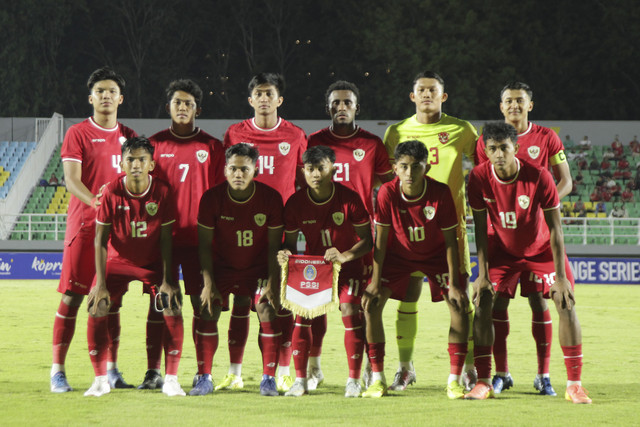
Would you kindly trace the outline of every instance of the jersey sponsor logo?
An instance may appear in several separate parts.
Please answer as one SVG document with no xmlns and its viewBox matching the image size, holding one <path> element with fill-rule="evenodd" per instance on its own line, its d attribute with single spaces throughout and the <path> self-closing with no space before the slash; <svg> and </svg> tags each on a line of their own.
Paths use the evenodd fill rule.
<svg viewBox="0 0 640 427">
<path fill-rule="evenodd" d="M 541 152 L 540 147 L 536 146 L 532 146 L 528 148 L 527 151 L 529 155 L 532 159 L 537 159 L 539 156 Z"/>
<path fill-rule="evenodd" d="M 366 152 L 362 149 L 357 149 L 353 151 L 353 153 L 355 160 L 359 162 L 363 160 L 365 156 Z"/>
<path fill-rule="evenodd" d="M 146 212 L 150 214 L 148 215 L 154 216 L 156 215 L 158 211 L 158 207 L 157 203 L 153 202 L 147 202 L 145 205 Z"/>
<path fill-rule="evenodd" d="M 281 142 L 278 147 L 280 152 L 282 155 L 286 155 L 289 153 L 290 149 L 290 144 L 286 142 Z"/>
<path fill-rule="evenodd" d="M 431 220 L 434 218 L 436 211 L 435 207 L 431 206 L 427 206 L 423 208 L 423 211 L 427 220 Z"/>
<path fill-rule="evenodd" d="M 221 219 L 229 221 L 234 221 L 234 217 L 232 217 L 221 215 Z"/>
<path fill-rule="evenodd" d="M 484 197 L 483 196 L 483 200 L 488 203 L 494 203 L 497 201 L 494 199 L 492 199 Z"/>
<path fill-rule="evenodd" d="M 316 220 L 303 220 L 303 224 L 315 224 L 316 222 Z"/>
<path fill-rule="evenodd" d="M 208 158 L 208 152 L 204 150 L 199 150 L 196 152 L 196 156 L 197 160 L 201 163 L 204 163 Z"/>
<path fill-rule="evenodd" d="M 339 226 L 343 224 L 344 220 L 344 213 L 340 212 L 336 212 L 332 214 L 332 218 L 335 224 Z"/>
<path fill-rule="evenodd" d="M 106 139 L 96 138 L 98 139 L 92 139 L 91 141 L 92 143 L 101 142 L 106 142 Z"/>
<path fill-rule="evenodd" d="M 122 145 L 127 139 L 126 137 L 122 136 L 120 136 L 119 139 L 119 143 Z"/>
<path fill-rule="evenodd" d="M 438 135 L 438 140 L 443 144 L 445 144 L 449 142 L 449 133 L 447 132 L 440 132 Z"/>
<path fill-rule="evenodd" d="M 266 215 L 261 213 L 257 213 L 259 214 L 254 215 L 254 219 L 256 224 L 260 227 L 261 227 L 265 224 L 266 220 Z"/>
<path fill-rule="evenodd" d="M 164 154 L 160 154 L 160 158 L 172 158 L 176 156 L 172 153 L 162 153 Z"/>
<path fill-rule="evenodd" d="M 306 265 L 303 271 L 304 278 L 307 280 L 314 280 L 317 276 L 317 270 L 315 266 L 311 265 Z"/>
<path fill-rule="evenodd" d="M 522 196 L 518 196 L 518 202 L 519 206 L 523 209 L 527 209 L 529 207 L 530 203 L 530 199 L 529 197 L 525 195 L 520 195 Z"/>
</svg>

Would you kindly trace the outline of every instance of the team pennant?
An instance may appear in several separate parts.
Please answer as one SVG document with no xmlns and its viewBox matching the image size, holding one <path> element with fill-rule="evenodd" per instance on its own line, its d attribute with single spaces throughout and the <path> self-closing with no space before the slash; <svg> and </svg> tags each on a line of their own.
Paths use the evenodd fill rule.
<svg viewBox="0 0 640 427">
<path fill-rule="evenodd" d="M 282 266 L 281 283 L 281 305 L 296 314 L 308 318 L 315 318 L 337 308 L 339 304 L 338 293 L 338 280 L 341 264 L 328 262 L 321 256 L 299 255 L 290 255 L 288 263 Z"/>
</svg>

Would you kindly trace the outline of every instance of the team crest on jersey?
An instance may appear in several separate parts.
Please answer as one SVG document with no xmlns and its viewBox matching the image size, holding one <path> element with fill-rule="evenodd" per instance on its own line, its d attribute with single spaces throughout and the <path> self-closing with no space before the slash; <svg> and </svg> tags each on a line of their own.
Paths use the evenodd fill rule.
<svg viewBox="0 0 640 427">
<path fill-rule="evenodd" d="M 256 224 L 261 227 L 265 224 L 266 220 L 266 215 L 261 213 L 257 213 L 259 214 L 254 215 L 254 219 Z"/>
<path fill-rule="evenodd" d="M 439 141 L 443 144 L 445 144 L 449 142 L 449 133 L 447 132 L 440 132 L 438 135 L 438 137 Z"/>
<path fill-rule="evenodd" d="M 528 208 L 530 203 L 530 199 L 529 197 L 525 195 L 520 195 L 522 196 L 518 196 L 518 201 L 519 205 L 522 209 L 526 209 Z"/>
<path fill-rule="evenodd" d="M 431 206 L 427 206 L 423 208 L 423 211 L 427 220 L 431 220 L 434 218 L 436 210 L 435 211 L 435 207 Z"/>
<path fill-rule="evenodd" d="M 529 156 L 533 159 L 537 159 L 539 156 L 541 151 L 539 146 L 532 146 L 527 149 Z"/>
<path fill-rule="evenodd" d="M 312 265 L 306 265 L 303 271 L 303 275 L 305 279 L 309 281 L 311 280 L 315 280 L 317 276 L 317 269 Z"/>
<path fill-rule="evenodd" d="M 122 136 L 120 136 L 119 139 L 119 143 L 122 145 L 127 139 L 126 137 Z"/>
<path fill-rule="evenodd" d="M 158 211 L 158 207 L 157 203 L 153 202 L 148 202 L 147 204 L 146 202 L 145 208 L 148 214 L 152 216 L 155 216 Z"/>
<path fill-rule="evenodd" d="M 354 158 L 359 162 L 363 160 L 365 156 L 365 151 L 362 149 L 357 149 L 353 151 Z"/>
<path fill-rule="evenodd" d="M 344 213 L 340 212 L 336 212 L 332 214 L 332 218 L 335 223 L 335 224 L 339 226 L 343 224 L 344 220 Z"/>
<path fill-rule="evenodd" d="M 286 155 L 289 153 L 290 149 L 290 144 L 286 142 L 281 142 L 278 147 L 280 152 L 282 155 Z"/>
<path fill-rule="evenodd" d="M 204 163 L 208 158 L 208 152 L 204 150 L 198 150 L 196 153 L 197 160 L 201 163 Z"/>
</svg>

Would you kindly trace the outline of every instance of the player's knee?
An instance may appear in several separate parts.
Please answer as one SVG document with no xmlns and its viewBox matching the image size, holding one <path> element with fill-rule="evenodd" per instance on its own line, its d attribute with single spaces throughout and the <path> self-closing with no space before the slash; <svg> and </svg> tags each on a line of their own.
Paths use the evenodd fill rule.
<svg viewBox="0 0 640 427">
<path fill-rule="evenodd" d="M 75 307 L 80 306 L 84 298 L 84 295 L 78 294 L 70 291 L 66 291 L 62 296 L 62 302 L 68 306 L 73 306 Z"/>
<path fill-rule="evenodd" d="M 502 311 L 507 310 L 509 306 L 510 300 L 508 297 L 505 297 L 497 293 L 494 299 L 493 307 L 495 311 L 496 310 Z"/>
<path fill-rule="evenodd" d="M 547 310 L 548 308 L 546 301 L 543 297 L 541 292 L 534 292 L 536 293 L 529 294 L 528 297 L 529 304 L 532 310 L 536 312 L 542 312 Z"/>
</svg>

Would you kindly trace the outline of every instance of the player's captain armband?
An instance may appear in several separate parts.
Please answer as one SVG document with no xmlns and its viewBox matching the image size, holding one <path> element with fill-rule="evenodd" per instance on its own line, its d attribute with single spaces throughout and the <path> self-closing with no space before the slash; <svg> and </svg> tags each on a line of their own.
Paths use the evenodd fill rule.
<svg viewBox="0 0 640 427">
<path fill-rule="evenodd" d="M 282 266 L 281 283 L 281 305 L 296 314 L 306 318 L 314 318 L 336 309 L 339 305 L 338 290 L 338 278 L 341 267 L 340 263 L 330 263 L 321 256 L 299 255 L 290 255 L 288 263 Z"/>
<path fill-rule="evenodd" d="M 559 152 L 550 158 L 549 161 L 550 165 L 554 165 L 562 163 L 567 161 L 566 155 L 565 155 L 564 151 L 559 151 Z"/>
</svg>

